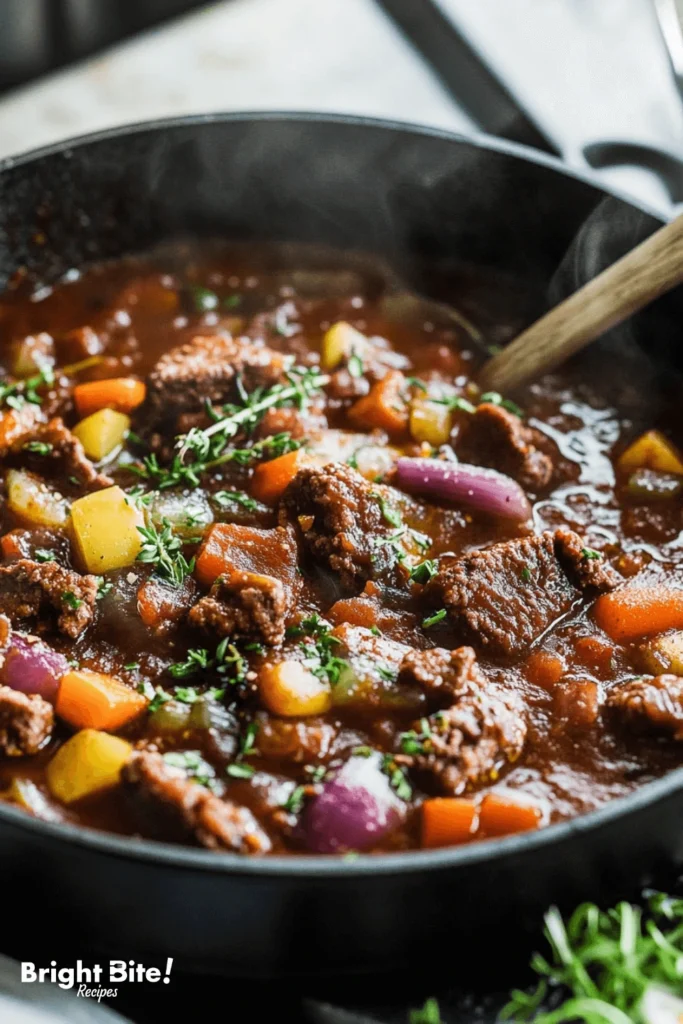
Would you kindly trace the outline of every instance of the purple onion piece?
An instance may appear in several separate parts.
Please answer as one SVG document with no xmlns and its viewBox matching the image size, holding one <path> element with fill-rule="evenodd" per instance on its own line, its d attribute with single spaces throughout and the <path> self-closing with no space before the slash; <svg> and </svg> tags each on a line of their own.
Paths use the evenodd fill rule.
<svg viewBox="0 0 683 1024">
<path fill-rule="evenodd" d="M 405 813 L 405 806 L 392 790 L 387 776 L 381 771 L 379 755 L 369 757 L 351 757 L 342 767 L 334 778 L 324 783 L 321 793 L 312 799 L 303 812 L 301 823 L 301 833 L 308 849 L 315 853 L 330 854 L 353 850 L 368 850 L 398 824 Z"/>
<path fill-rule="evenodd" d="M 38 694 L 51 702 L 55 699 L 60 680 L 70 667 L 66 658 L 40 641 L 17 633 L 12 633 L 9 645 L 0 668 L 0 683 L 27 694 Z"/>
<path fill-rule="evenodd" d="M 409 491 L 463 504 L 470 508 L 501 518 L 525 522 L 531 515 L 531 506 L 522 488 L 510 477 L 493 470 L 475 466 L 426 458 L 400 457 L 396 464 L 396 483 Z"/>
</svg>

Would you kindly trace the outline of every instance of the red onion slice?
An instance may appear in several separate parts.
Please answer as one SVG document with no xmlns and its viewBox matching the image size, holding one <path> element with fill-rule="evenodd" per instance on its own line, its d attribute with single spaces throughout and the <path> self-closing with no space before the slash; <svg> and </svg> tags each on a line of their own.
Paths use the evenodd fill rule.
<svg viewBox="0 0 683 1024">
<path fill-rule="evenodd" d="M 526 522 L 531 516 L 531 506 L 522 488 L 510 477 L 493 470 L 475 466 L 426 458 L 400 457 L 396 464 L 396 484 L 410 491 L 463 504 L 471 508 L 497 517 Z"/>
<path fill-rule="evenodd" d="M 322 792 L 308 804 L 302 816 L 301 829 L 306 846 L 311 852 L 329 854 L 352 850 L 366 850 L 372 847 L 391 829 L 399 823 L 405 812 L 404 805 L 391 788 L 388 778 L 381 770 L 379 756 L 367 757 L 352 756 L 342 767 L 334 778 L 324 783 Z"/>
<path fill-rule="evenodd" d="M 54 701 L 61 677 L 70 669 L 66 658 L 40 641 L 14 632 L 0 668 L 0 683 L 27 694 L 38 694 L 50 701 Z"/>
</svg>

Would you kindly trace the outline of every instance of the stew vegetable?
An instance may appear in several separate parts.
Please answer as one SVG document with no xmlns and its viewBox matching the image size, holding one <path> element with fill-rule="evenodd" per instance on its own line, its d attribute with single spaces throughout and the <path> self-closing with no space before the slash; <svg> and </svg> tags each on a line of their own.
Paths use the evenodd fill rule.
<svg viewBox="0 0 683 1024">
<path fill-rule="evenodd" d="M 514 397 L 481 393 L 474 380 L 483 355 L 465 321 L 436 315 L 432 307 L 394 302 L 376 281 L 350 271 L 312 277 L 262 258 L 183 250 L 72 273 L 55 287 L 31 290 L 19 275 L 0 302 L 0 798 L 39 817 L 245 854 L 302 853 L 349 854 L 451 845 L 538 828 L 596 807 L 681 764 L 683 749 L 683 460 L 663 409 L 615 405 L 613 389 L 571 367 Z"/>
</svg>

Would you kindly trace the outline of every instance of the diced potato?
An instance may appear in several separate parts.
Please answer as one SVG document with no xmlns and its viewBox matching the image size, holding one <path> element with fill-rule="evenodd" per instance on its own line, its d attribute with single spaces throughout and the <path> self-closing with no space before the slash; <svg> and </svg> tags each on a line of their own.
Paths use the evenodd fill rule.
<svg viewBox="0 0 683 1024">
<path fill-rule="evenodd" d="M 677 631 L 652 640 L 641 648 L 643 667 L 654 675 L 660 675 L 666 673 L 672 673 L 676 675 L 683 675 L 683 632 Z"/>
<path fill-rule="evenodd" d="M 132 752 L 132 745 L 119 737 L 93 729 L 85 729 L 72 736 L 57 752 L 47 766 L 46 777 L 49 790 L 53 796 L 67 805 L 97 792 L 116 786 L 119 782 L 121 770 Z"/>
<path fill-rule="evenodd" d="M 186 494 L 160 491 L 156 493 L 149 507 L 148 516 L 150 520 L 158 529 L 162 529 L 165 521 L 169 522 L 174 533 L 185 539 L 202 536 L 207 527 L 213 523 L 214 515 L 207 496 L 202 490 L 198 489 Z"/>
<path fill-rule="evenodd" d="M 130 427 L 130 419 L 127 415 L 106 407 L 80 421 L 74 428 L 73 433 L 81 442 L 88 457 L 99 461 L 107 456 L 123 443 L 126 434 Z"/>
<path fill-rule="evenodd" d="M 627 489 L 629 495 L 640 500 L 649 502 L 656 501 L 668 501 L 678 497 L 683 491 L 683 478 L 679 475 L 654 471 L 650 469 L 638 469 L 628 478 Z"/>
<path fill-rule="evenodd" d="M 66 523 L 69 513 L 68 503 L 62 495 L 48 487 L 45 482 L 30 472 L 22 470 L 9 470 L 6 477 L 8 500 L 8 506 L 14 514 L 27 523 L 35 526 L 60 527 Z"/>
<path fill-rule="evenodd" d="M 618 467 L 624 471 L 630 471 L 642 468 L 646 468 L 662 472 L 683 475 L 683 458 L 674 445 L 658 430 L 650 430 L 642 435 L 627 448 L 618 459 Z"/>
<path fill-rule="evenodd" d="M 135 560 L 141 548 L 142 538 L 138 528 L 144 526 L 143 514 L 133 503 L 129 503 L 120 486 L 113 487 L 86 495 L 74 502 L 71 509 L 72 532 L 80 562 L 86 571 L 97 574 L 131 565 Z"/>
<path fill-rule="evenodd" d="M 298 661 L 285 661 L 278 664 L 264 665 L 259 682 L 259 690 L 262 702 L 268 710 L 275 714 L 285 717 L 294 717 L 321 714 L 327 711 L 331 705 L 331 688 L 329 683 L 317 677 Z"/>
<path fill-rule="evenodd" d="M 12 350 L 12 372 L 17 377 L 24 378 L 29 377 L 46 368 L 53 366 L 55 361 L 54 352 L 54 341 L 51 335 L 41 332 L 36 335 L 30 335 L 14 343 Z"/>
<path fill-rule="evenodd" d="M 326 370 L 333 370 L 341 363 L 355 353 L 361 357 L 368 347 L 368 339 L 361 333 L 344 321 L 340 321 L 328 329 L 323 338 L 321 352 L 321 367 Z"/>
<path fill-rule="evenodd" d="M 401 453 L 396 447 L 368 444 L 357 450 L 355 454 L 354 462 L 358 472 L 368 480 L 373 482 L 389 473 Z"/>
<path fill-rule="evenodd" d="M 413 400 L 410 415 L 410 432 L 414 440 L 418 442 L 425 442 L 435 447 L 447 444 L 450 438 L 452 424 L 451 419 L 451 413 L 447 406 L 420 397 Z"/>
</svg>

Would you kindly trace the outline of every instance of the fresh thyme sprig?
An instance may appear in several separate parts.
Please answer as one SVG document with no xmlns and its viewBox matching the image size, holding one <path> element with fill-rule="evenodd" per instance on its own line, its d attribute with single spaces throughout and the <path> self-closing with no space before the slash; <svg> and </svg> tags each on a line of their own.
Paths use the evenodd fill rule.
<svg viewBox="0 0 683 1024">
<path fill-rule="evenodd" d="M 181 585 L 186 577 L 192 573 L 195 561 L 193 557 L 189 562 L 182 553 L 182 544 L 179 538 L 174 534 L 170 523 L 165 517 L 162 521 L 162 530 L 158 531 L 154 526 L 142 527 L 136 527 L 143 538 L 143 545 L 138 555 L 137 560 L 154 566 L 156 575 L 166 582 L 177 587 Z"/>
<path fill-rule="evenodd" d="M 248 667 L 247 659 L 234 644 L 229 643 L 229 638 L 225 638 L 218 645 L 213 655 L 206 649 L 189 649 L 185 662 L 179 662 L 170 666 L 168 671 L 174 678 L 184 679 L 194 675 L 199 672 L 213 671 L 232 684 L 243 682 L 246 678 Z"/>
<path fill-rule="evenodd" d="M 333 685 L 337 683 L 342 672 L 349 667 L 349 662 L 335 654 L 335 649 L 339 647 L 341 641 L 332 634 L 332 625 L 315 613 L 302 621 L 298 625 L 287 628 L 287 634 L 288 638 L 305 637 L 300 646 L 306 656 L 304 664 L 316 676 L 326 680 Z"/>
<path fill-rule="evenodd" d="M 54 382 L 54 373 L 51 367 L 45 366 L 34 376 L 12 383 L 0 384 L 0 406 L 5 405 L 17 411 L 21 409 L 27 403 L 39 405 L 42 400 L 36 390 L 44 385 L 51 386 Z"/>
</svg>

